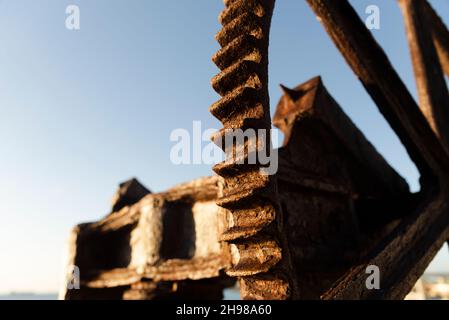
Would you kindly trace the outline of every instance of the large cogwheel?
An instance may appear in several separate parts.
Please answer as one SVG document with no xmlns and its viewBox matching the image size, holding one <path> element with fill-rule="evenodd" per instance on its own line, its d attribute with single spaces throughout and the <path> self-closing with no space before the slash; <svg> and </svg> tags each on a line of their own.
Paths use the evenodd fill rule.
<svg viewBox="0 0 449 320">
<path fill-rule="evenodd" d="M 214 171 L 225 179 L 218 203 L 223 209 L 223 225 L 222 240 L 229 244 L 232 264 L 226 272 L 231 276 L 240 277 L 241 295 L 243 299 L 286 299 L 295 297 L 297 293 L 286 237 L 282 232 L 282 214 L 278 199 L 275 175 L 266 174 L 260 161 L 249 161 L 254 154 L 267 154 L 271 151 L 270 131 L 271 125 L 268 86 L 268 50 L 270 26 L 275 0 L 225 0 L 225 8 L 218 18 L 224 28 L 215 36 L 221 48 L 213 57 L 214 62 L 222 71 L 212 79 L 212 87 L 223 97 L 210 107 L 210 112 L 221 121 L 224 127 L 214 138 L 232 158 L 215 166 Z M 237 130 L 259 132 L 265 132 L 265 135 L 257 135 L 256 140 L 246 139 L 241 142 L 227 139 Z M 233 141 L 230 149 L 223 141 Z"/>
</svg>

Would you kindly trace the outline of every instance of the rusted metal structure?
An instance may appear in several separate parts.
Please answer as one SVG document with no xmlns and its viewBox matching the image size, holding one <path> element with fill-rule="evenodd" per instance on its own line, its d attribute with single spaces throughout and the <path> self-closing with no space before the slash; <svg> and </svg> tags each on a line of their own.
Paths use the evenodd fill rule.
<svg viewBox="0 0 449 320">
<path fill-rule="evenodd" d="M 196 180 L 160 194 L 151 194 L 135 181 L 122 186 L 114 203 L 113 213 L 96 223 L 77 226 L 72 233 L 69 265 L 77 265 L 81 271 L 81 290 L 62 290 L 62 297 L 69 299 L 99 298 L 135 299 L 191 298 L 220 298 L 222 289 L 239 280 L 242 299 L 402 299 L 412 288 L 436 253 L 449 238 L 449 98 L 444 76 L 449 74 L 449 33 L 442 21 L 425 0 L 400 0 L 416 76 L 420 100 L 419 107 L 381 49 L 347 0 L 307 0 L 330 36 L 404 145 L 421 174 L 421 192 L 412 194 L 406 183 L 386 162 L 344 113 L 318 77 L 292 89 L 283 87 L 284 93 L 272 122 L 285 133 L 284 145 L 279 150 L 279 169 L 276 175 L 263 175 L 263 163 L 228 161 L 213 167 L 218 176 Z M 222 71 L 212 81 L 213 88 L 223 97 L 209 109 L 223 124 L 224 128 L 214 137 L 215 141 L 225 140 L 231 129 L 271 129 L 268 87 L 268 53 L 270 22 L 275 0 L 225 0 L 225 9 L 219 18 L 224 28 L 215 37 L 222 47 L 212 59 Z M 376 265 L 381 271 L 381 291 L 366 288 L 367 265 Z M 230 150 L 237 160 L 248 158 L 251 140 L 235 143 Z M 269 134 L 255 141 L 255 150 L 271 151 Z"/>
<path fill-rule="evenodd" d="M 408 293 L 431 259 L 449 236 L 449 217 L 447 208 L 448 120 L 449 105 L 448 92 L 439 60 L 447 65 L 447 31 L 426 0 L 399 0 L 404 16 L 420 95 L 421 111 L 388 60 L 385 54 L 347 1 L 307 0 L 310 5 L 338 48 L 401 140 L 421 173 L 422 192 L 402 205 L 410 209 L 402 213 L 402 221 L 386 236 L 380 244 L 365 254 L 364 263 L 355 265 L 322 297 L 327 298 L 402 298 Z M 267 92 L 267 48 L 269 41 L 269 25 L 275 0 L 257 1 L 227 0 L 225 9 L 219 18 L 224 27 L 216 37 L 222 48 L 213 59 L 223 71 L 213 82 L 214 87 L 224 98 L 210 109 L 226 126 L 240 126 L 257 127 L 257 121 L 263 121 L 266 128 L 270 125 Z M 245 188 L 245 194 L 260 194 L 270 185 L 260 186 L 265 179 L 252 176 L 250 171 L 241 166 L 230 174 L 215 170 L 225 179 L 225 184 L 236 190 Z M 383 273 L 383 289 L 381 293 L 368 290 L 365 285 L 365 264 L 377 265 Z M 241 287 L 243 297 L 257 297 L 259 292 L 270 292 L 269 298 L 278 298 L 277 294 L 271 294 L 271 286 L 261 281 L 259 285 Z M 254 216 L 263 209 L 257 199 L 248 197 L 244 202 L 246 206 L 254 206 Z M 297 291 L 294 276 L 286 276 L 289 281 L 291 298 L 302 296 Z M 243 251 L 247 249 L 253 235 L 247 233 L 238 237 Z M 288 248 L 283 248 L 283 256 L 278 264 L 291 265 L 291 257 Z M 282 228 L 271 234 L 282 247 Z M 399 211 L 387 207 L 401 200 L 391 197 L 382 210 Z M 278 217 L 284 215 L 275 204 L 274 215 Z M 263 219 L 256 218 L 252 226 L 257 226 Z M 235 204 L 241 198 L 238 194 L 230 204 Z M 241 283 L 254 282 L 242 276 Z M 269 192 L 273 199 L 277 197 L 276 192 Z M 232 243 L 233 239 L 226 239 Z"/>
</svg>

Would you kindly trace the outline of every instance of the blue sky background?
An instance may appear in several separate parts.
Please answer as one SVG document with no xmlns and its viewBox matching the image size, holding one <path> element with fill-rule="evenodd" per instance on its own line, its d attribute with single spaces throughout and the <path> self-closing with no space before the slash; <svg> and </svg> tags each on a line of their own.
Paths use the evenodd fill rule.
<svg viewBox="0 0 449 320">
<path fill-rule="evenodd" d="M 32 291 L 47 292 L 57 290 L 62 269 L 62 255 L 70 228 L 80 222 L 97 220 L 109 211 L 111 198 L 118 183 L 135 176 L 153 191 L 161 191 L 175 184 L 212 173 L 209 165 L 177 166 L 171 164 L 169 156 L 173 144 L 169 139 L 170 132 L 177 128 L 192 129 L 192 120 L 201 120 L 204 128 L 220 128 L 219 123 L 208 113 L 208 107 L 219 98 L 210 86 L 210 80 L 218 71 L 211 61 L 211 57 L 218 48 L 213 36 L 220 28 L 217 17 L 224 4 L 219 0 L 70 0 L 0 0 L 0 213 L 2 220 L 0 227 L 0 292 L 17 291 Z M 322 75 L 326 86 L 347 113 L 397 171 L 407 179 L 414 191 L 418 189 L 418 174 L 401 145 L 303 0 L 278 0 L 272 27 L 270 74 L 270 85 L 273 110 L 280 96 L 279 83 L 294 86 L 316 75 Z M 395 0 L 360 0 L 351 2 L 362 17 L 368 4 L 377 4 L 381 10 L 381 30 L 373 32 L 411 91 L 416 92 L 401 15 Z M 66 5 L 77 4 L 81 10 L 81 31 L 70 31 L 65 28 Z M 431 266 L 431 271 L 449 271 L 449 254 L 445 249 Z M 449 2 L 434 0 L 433 5 L 449 21 Z"/>
</svg>

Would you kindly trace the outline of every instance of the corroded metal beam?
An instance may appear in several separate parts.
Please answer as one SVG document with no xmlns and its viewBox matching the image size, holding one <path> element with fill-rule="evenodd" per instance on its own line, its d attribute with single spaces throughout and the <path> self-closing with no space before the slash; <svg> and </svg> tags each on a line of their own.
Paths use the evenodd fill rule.
<svg viewBox="0 0 449 320">
<path fill-rule="evenodd" d="M 441 64 L 446 76 L 449 76 L 449 31 L 441 18 L 430 5 L 427 1 L 424 4 L 425 13 L 426 13 L 429 24 L 430 25 L 426 26 L 431 28 L 434 42 Z"/>
<path fill-rule="evenodd" d="M 442 69 L 434 43 L 431 28 L 431 24 L 425 12 L 426 0 L 398 0 L 404 16 L 405 26 L 408 40 L 414 69 L 419 98 L 420 107 L 427 120 L 436 134 L 440 139 L 447 152 L 449 152 L 449 94 Z"/>
<path fill-rule="evenodd" d="M 422 184 L 434 185 L 435 175 L 441 173 L 447 176 L 448 170 L 447 165 L 449 159 L 439 140 L 434 134 L 430 126 L 411 95 L 390 62 L 386 55 L 348 1 L 308 0 L 307 1 L 347 62 L 377 105 L 380 111 L 396 133 L 420 171 Z"/>
<path fill-rule="evenodd" d="M 411 216 L 403 220 L 370 255 L 364 262 L 354 266 L 335 284 L 333 288 L 323 295 L 322 299 L 390 299 L 394 300 L 403 299 L 411 290 L 442 246 L 449 237 L 449 208 L 447 204 L 447 194 L 442 194 L 436 199 L 430 201 Z M 381 290 L 369 290 L 365 283 L 367 278 L 366 269 L 370 264 L 379 267 L 381 279 Z"/>
<path fill-rule="evenodd" d="M 397 227 L 375 248 L 370 252 L 364 262 L 356 265 L 322 297 L 325 299 L 402 299 L 411 289 L 444 242 L 449 237 L 448 198 L 447 184 L 448 178 L 448 155 L 403 83 L 389 62 L 387 57 L 348 2 L 343 0 L 338 2 L 326 0 L 308 0 L 308 2 L 348 63 L 359 78 L 405 146 L 421 173 L 422 192 L 421 199 L 409 216 L 405 217 Z M 365 266 L 373 264 L 379 267 L 382 273 L 382 291 L 371 291 L 365 285 Z"/>
</svg>

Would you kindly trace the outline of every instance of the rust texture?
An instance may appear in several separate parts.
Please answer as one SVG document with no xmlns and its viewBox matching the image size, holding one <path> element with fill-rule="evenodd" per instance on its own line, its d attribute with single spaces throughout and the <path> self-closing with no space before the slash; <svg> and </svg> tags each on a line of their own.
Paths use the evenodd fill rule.
<svg viewBox="0 0 449 320">
<path fill-rule="evenodd" d="M 287 237 L 297 284 L 301 289 L 298 299 L 319 299 L 343 275 L 355 264 L 363 263 L 367 255 L 400 221 L 410 207 L 411 197 L 407 184 L 387 163 L 345 114 L 329 93 L 319 77 L 291 89 L 287 89 L 279 102 L 273 122 L 284 132 L 286 139 L 279 151 L 278 194 L 283 216 L 283 229 Z M 219 197 L 222 178 L 215 176 L 195 180 L 158 194 L 149 194 L 134 204 L 126 206 L 97 222 L 76 227 L 73 232 L 68 265 L 78 265 L 81 270 L 81 290 L 63 291 L 62 296 L 68 299 L 148 299 L 199 298 L 207 289 L 212 293 L 206 297 L 218 297 L 222 289 L 234 284 L 234 278 L 223 273 L 232 264 L 232 250 L 219 239 L 224 227 L 218 216 L 222 209 L 215 204 Z M 247 250 L 243 260 L 252 265 L 258 252 Z M 268 240 L 258 243 L 273 251 L 278 249 Z M 269 290 L 277 290 L 282 283 L 268 282 Z M 249 290 L 245 281 L 240 289 L 244 292 Z"/>
<path fill-rule="evenodd" d="M 278 149 L 279 169 L 275 175 L 265 175 L 263 162 L 249 163 L 251 147 L 266 154 L 271 150 L 270 135 L 233 143 L 230 149 L 224 142 L 234 130 L 265 129 L 267 134 L 271 126 L 268 86 L 268 51 L 270 24 L 275 0 L 225 0 L 225 8 L 219 19 L 224 28 L 215 36 L 221 48 L 212 58 L 221 71 L 212 81 L 212 87 L 223 97 L 210 107 L 210 111 L 225 127 L 212 138 L 231 158 L 213 168 L 217 175 L 188 182 L 161 193 L 153 194 L 135 179 L 120 185 L 112 204 L 112 212 L 99 221 L 75 226 L 70 237 L 67 266 L 77 265 L 81 270 L 81 290 L 70 290 L 64 285 L 60 297 L 67 299 L 221 299 L 223 289 L 234 285 L 238 277 L 242 299 L 404 299 L 449 236 L 449 144 L 448 123 L 449 97 L 444 77 L 448 73 L 449 31 L 426 0 L 398 0 L 403 12 L 420 100 L 417 104 L 383 51 L 347 0 L 306 0 L 339 50 L 401 141 L 421 174 L 421 191 L 412 194 L 406 182 L 385 160 L 346 115 L 318 76 L 294 88 L 281 87 L 284 93 L 278 104 L 273 122 L 285 135 L 284 144 Z M 369 264 L 379 267 L 381 274 L 381 291 L 366 288 L 366 268 Z"/>
<path fill-rule="evenodd" d="M 119 188 L 116 193 L 113 197 L 112 202 L 112 212 L 116 212 L 122 209 L 123 207 L 135 204 L 145 196 L 151 193 L 148 189 L 141 184 L 137 179 L 132 179 L 121 184 L 120 184 Z"/>
<path fill-rule="evenodd" d="M 307 0 L 339 50 L 373 99 L 384 116 L 403 143 L 421 173 L 421 190 L 415 203 L 408 213 L 392 231 L 382 239 L 381 243 L 369 252 L 367 260 L 362 263 L 353 265 L 349 271 L 322 297 L 326 299 L 403 299 L 423 273 L 425 269 L 449 236 L 448 200 L 449 157 L 446 151 L 444 140 L 435 135 L 431 127 L 432 123 L 436 123 L 433 114 L 425 117 L 390 63 L 386 55 L 365 26 L 349 3 L 343 0 L 337 3 L 329 0 Z M 370 264 L 378 266 L 383 273 L 382 291 L 372 291 L 367 289 L 364 283 L 366 278 L 365 267 Z M 415 51 L 414 62 L 422 66 L 429 57 L 429 48 L 420 47 L 423 42 L 419 34 L 409 34 L 409 39 L 413 42 L 410 47 Z M 416 25 L 424 22 L 409 14 L 414 8 L 410 6 L 406 8 L 406 24 L 411 33 L 415 32 Z M 433 99 L 446 93 L 433 91 L 426 93 Z M 441 85 L 431 90 L 448 90 Z M 423 72 L 430 70 L 423 68 Z M 438 78 L 432 80 L 438 82 Z"/>
<path fill-rule="evenodd" d="M 425 27 L 430 27 L 432 34 L 432 38 L 438 54 L 444 73 L 449 77 L 449 31 L 445 25 L 441 18 L 430 5 L 426 0 L 423 4 L 424 10 L 428 20 L 426 21 L 430 24 Z"/>
<path fill-rule="evenodd" d="M 226 271 L 228 275 L 240 277 L 242 299 L 286 299 L 297 295 L 286 236 L 282 231 L 282 214 L 277 192 L 276 178 L 262 173 L 260 163 L 251 164 L 247 161 L 243 164 L 237 164 L 239 158 L 249 159 L 248 151 L 250 142 L 246 141 L 243 146 L 233 141 L 232 151 L 235 155 L 234 159 L 215 166 L 214 171 L 225 179 L 218 204 L 225 209 L 222 215 L 225 221 L 222 239 L 229 244 L 232 260 L 232 266 Z M 214 139 L 224 141 L 229 130 L 265 129 L 266 137 L 257 137 L 256 146 L 258 153 L 263 147 L 266 154 L 271 144 L 269 133 L 271 127 L 268 86 L 268 51 L 270 24 L 275 0 L 226 0 L 224 10 L 218 18 L 224 28 L 216 35 L 216 39 L 222 48 L 214 55 L 213 60 L 222 71 L 212 80 L 212 87 L 223 97 L 210 107 L 211 113 L 222 122 L 224 127 Z"/>
<path fill-rule="evenodd" d="M 320 78 L 315 78 L 293 89 L 284 88 L 285 93 L 278 105 L 273 121 L 285 134 L 284 146 L 279 150 L 280 162 L 278 177 L 279 192 L 284 216 L 284 229 L 288 237 L 288 241 L 300 291 L 300 299 L 318 299 L 343 275 L 354 265 L 364 263 L 369 253 L 399 222 L 408 211 L 413 198 L 405 181 L 388 164 L 344 113 L 338 104 L 327 91 Z"/>
<path fill-rule="evenodd" d="M 136 203 L 125 206 L 97 222 L 81 224 L 73 229 L 69 241 L 67 265 L 69 270 L 71 265 L 75 265 L 79 268 L 81 277 L 81 290 L 67 290 L 66 283 L 63 284 L 60 296 L 67 299 L 82 299 L 95 296 L 118 299 L 136 297 L 146 291 L 149 297 L 158 298 L 188 292 L 187 288 L 192 288 L 198 285 L 193 280 L 216 279 L 210 289 L 220 293 L 227 286 L 232 285 L 232 281 L 222 282 L 222 271 L 229 263 L 229 254 L 219 241 L 217 232 L 218 218 L 218 208 L 215 203 L 218 190 L 218 177 L 196 179 L 188 183 L 179 185 L 163 193 L 148 194 Z M 125 183 L 120 186 L 118 193 L 123 192 L 123 187 L 130 184 Z M 175 284 L 179 290 L 167 290 Z M 133 184 L 143 187 L 137 181 L 133 180 Z M 112 204 L 116 205 L 116 196 Z"/>
<path fill-rule="evenodd" d="M 436 135 L 439 137 L 447 151 L 449 151 L 449 95 L 444 77 L 444 75 L 436 47 L 432 39 L 432 31 L 430 19 L 426 14 L 425 5 L 425 0 L 398 0 L 404 16 L 408 40 L 414 68 L 419 97 L 420 107 L 424 115 L 430 124 Z"/>
</svg>

